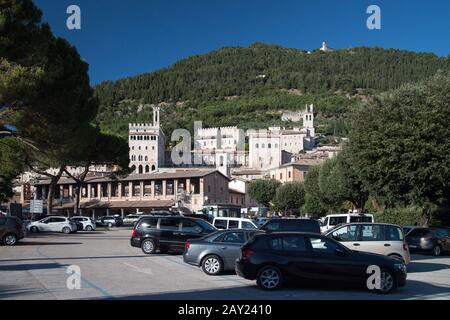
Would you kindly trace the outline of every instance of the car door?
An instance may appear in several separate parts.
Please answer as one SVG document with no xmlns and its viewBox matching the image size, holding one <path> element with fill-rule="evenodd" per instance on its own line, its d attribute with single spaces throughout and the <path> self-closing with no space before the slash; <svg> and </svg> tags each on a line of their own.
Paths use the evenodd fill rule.
<svg viewBox="0 0 450 320">
<path fill-rule="evenodd" d="M 182 221 L 180 233 L 179 238 L 182 243 L 184 248 L 184 246 L 185 242 L 189 239 L 194 239 L 199 238 L 203 236 L 203 228 L 195 222 L 191 220 L 187 219 L 182 219 Z"/>
<path fill-rule="evenodd" d="M 0 238 L 1 240 L 4 236 L 6 232 L 6 226 L 7 218 L 3 217 L 0 217 Z"/>
<path fill-rule="evenodd" d="M 54 232 L 61 232 L 65 224 L 66 220 L 63 218 L 58 218 L 54 217 L 56 218 L 51 218 L 51 220 L 48 224 L 49 228 L 49 231 Z"/>
<path fill-rule="evenodd" d="M 247 240 L 245 231 L 232 230 L 234 231 L 227 232 L 223 235 L 218 238 L 213 243 L 218 246 L 218 252 L 225 264 L 225 269 L 233 269 L 234 267 L 235 261 L 239 256 L 241 252 L 241 247 Z"/>
<path fill-rule="evenodd" d="M 339 281 L 346 280 L 352 282 L 361 281 L 365 271 L 365 266 L 360 262 L 356 260 L 350 259 L 351 255 L 345 248 L 339 246 L 339 244 L 325 237 L 317 236 L 311 236 L 307 238 L 307 244 L 311 251 L 313 258 L 313 262 L 310 269 L 311 278 L 313 279 L 331 281 Z"/>
<path fill-rule="evenodd" d="M 50 226 L 50 221 L 54 218 L 45 218 L 37 222 L 37 227 L 38 227 L 40 231 L 46 232 L 51 231 Z"/>
<path fill-rule="evenodd" d="M 380 224 L 360 224 L 359 227 L 358 237 L 358 241 L 353 243 L 353 250 L 379 254 L 384 255 L 389 255 L 390 251 L 391 244 L 385 241 L 385 226 Z"/>
<path fill-rule="evenodd" d="M 327 235 L 330 237 L 335 240 L 339 242 L 348 248 L 352 250 L 356 250 L 354 245 L 357 242 L 358 238 L 358 226 L 356 225 L 346 225 L 339 228 L 338 228 L 329 234 Z"/>
<path fill-rule="evenodd" d="M 173 249 L 177 250 L 179 249 L 183 249 L 185 240 L 181 234 L 181 219 L 179 218 L 167 217 L 169 218 L 160 218 L 159 223 L 159 239 L 160 244 L 168 249 Z"/>
</svg>

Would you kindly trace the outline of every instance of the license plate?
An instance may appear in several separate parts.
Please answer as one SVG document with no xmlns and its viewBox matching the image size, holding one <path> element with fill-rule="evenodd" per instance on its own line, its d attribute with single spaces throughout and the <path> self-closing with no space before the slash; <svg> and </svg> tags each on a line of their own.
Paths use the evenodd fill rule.
<svg viewBox="0 0 450 320">
<path fill-rule="evenodd" d="M 418 246 L 414 245 L 409 245 L 410 248 L 418 248 Z"/>
</svg>

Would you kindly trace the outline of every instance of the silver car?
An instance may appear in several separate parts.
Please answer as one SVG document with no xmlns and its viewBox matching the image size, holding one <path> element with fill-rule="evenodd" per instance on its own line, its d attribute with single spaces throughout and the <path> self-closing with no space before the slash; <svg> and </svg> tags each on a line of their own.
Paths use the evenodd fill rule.
<svg viewBox="0 0 450 320">
<path fill-rule="evenodd" d="M 184 262 L 196 266 L 201 267 L 206 274 L 211 275 L 217 275 L 226 270 L 235 270 L 235 260 L 239 257 L 241 246 L 247 242 L 253 235 L 265 232 L 257 229 L 233 229 L 215 232 L 203 238 L 188 240 L 185 245 L 185 249 L 183 257 Z"/>
<path fill-rule="evenodd" d="M 123 220 L 123 225 L 126 226 L 134 226 L 136 222 L 138 222 L 141 216 L 142 215 L 135 215 L 131 214 L 126 216 L 125 216 Z"/>
</svg>

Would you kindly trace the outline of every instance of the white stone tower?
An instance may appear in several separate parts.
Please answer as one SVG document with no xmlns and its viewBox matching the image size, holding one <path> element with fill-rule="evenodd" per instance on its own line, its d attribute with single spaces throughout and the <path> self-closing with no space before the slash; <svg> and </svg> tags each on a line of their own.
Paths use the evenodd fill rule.
<svg viewBox="0 0 450 320">
<path fill-rule="evenodd" d="M 138 123 L 129 124 L 129 145 L 130 167 L 134 166 L 136 174 L 150 173 L 158 170 L 165 162 L 165 137 L 160 125 L 160 107 L 153 107 L 153 124 L 146 123 L 142 124 Z"/>
<path fill-rule="evenodd" d="M 312 104 L 310 105 L 306 105 L 305 111 L 303 114 L 303 128 L 307 131 L 309 132 L 309 136 L 313 137 L 315 136 L 314 121 L 314 105 Z"/>
</svg>

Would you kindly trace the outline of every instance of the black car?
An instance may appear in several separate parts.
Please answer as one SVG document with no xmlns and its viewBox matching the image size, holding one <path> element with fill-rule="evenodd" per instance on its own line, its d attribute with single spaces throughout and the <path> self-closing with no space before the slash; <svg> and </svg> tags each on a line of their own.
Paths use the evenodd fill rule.
<svg viewBox="0 0 450 320">
<path fill-rule="evenodd" d="M 269 233 L 272 232 L 308 232 L 320 234 L 320 225 L 317 220 L 307 219 L 280 219 L 271 219 L 264 224 L 260 229 L 265 231 Z"/>
<path fill-rule="evenodd" d="M 10 216 L 5 216 L 1 215 L 0 218 L 0 242 L 7 246 L 11 246 L 16 245 L 19 240 L 24 238 L 25 234 L 24 235 L 23 222 L 19 218 Z"/>
<path fill-rule="evenodd" d="M 100 218 L 95 221 L 97 227 L 111 227 L 116 226 L 114 227 L 119 227 L 123 225 L 123 221 L 121 217 L 111 216 L 105 216 Z"/>
<path fill-rule="evenodd" d="M 381 285 L 376 291 L 382 293 L 387 293 L 406 284 L 406 266 L 397 260 L 381 255 L 352 251 L 334 240 L 314 233 L 298 233 L 285 232 L 256 235 L 243 246 L 241 255 L 236 262 L 236 273 L 240 276 L 250 280 L 256 280 L 260 287 L 267 290 L 274 290 L 281 287 L 286 279 L 310 281 L 344 282 L 367 285 L 369 275 L 368 270 L 369 266 L 378 266 L 380 271 Z"/>
<path fill-rule="evenodd" d="M 450 229 L 445 227 L 437 227 L 425 228 L 417 227 L 412 230 L 406 235 L 405 239 L 408 246 L 411 252 L 427 252 L 432 254 L 436 256 L 440 256 L 444 252 L 450 252 Z"/>
<path fill-rule="evenodd" d="M 70 218 L 69 221 L 70 219 L 70 221 L 75 223 L 77 227 L 77 231 L 83 231 L 84 227 L 82 223 L 79 221 L 75 219 Z"/>
<path fill-rule="evenodd" d="M 181 253 L 184 251 L 186 240 L 191 239 L 200 238 L 218 230 L 210 224 L 202 219 L 189 218 L 180 216 L 143 216 L 137 223 L 132 232 L 132 236 L 130 242 L 132 247 L 140 247 L 145 254 L 153 254 L 159 249 L 161 253 L 171 251 L 175 251 Z"/>
</svg>

